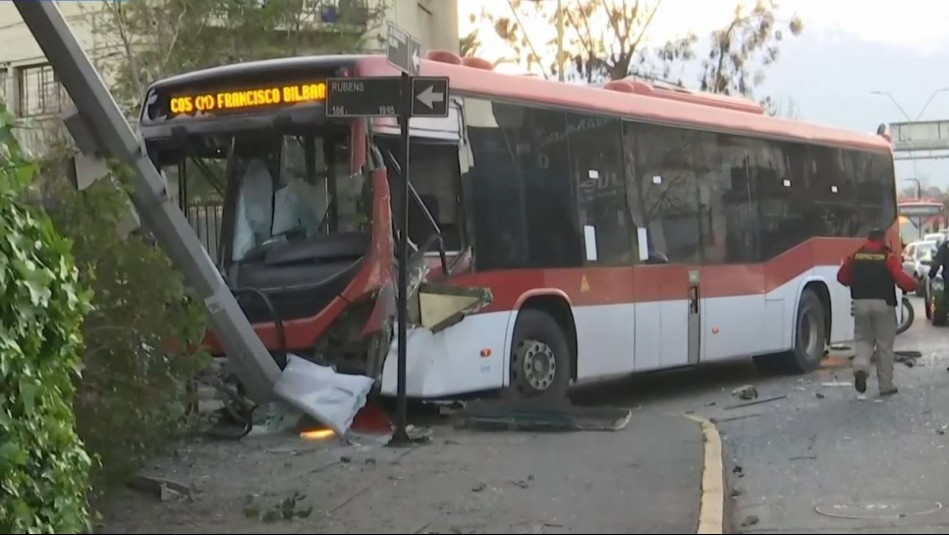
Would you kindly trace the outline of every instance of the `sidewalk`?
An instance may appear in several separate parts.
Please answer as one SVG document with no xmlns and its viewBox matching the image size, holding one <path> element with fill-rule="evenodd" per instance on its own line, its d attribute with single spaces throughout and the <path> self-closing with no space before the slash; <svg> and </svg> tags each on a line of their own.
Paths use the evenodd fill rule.
<svg viewBox="0 0 949 535">
<path fill-rule="evenodd" d="M 431 444 L 407 450 L 386 448 L 374 443 L 352 446 L 334 442 L 308 442 L 292 437 L 250 437 L 239 443 L 212 442 L 192 444 L 179 450 L 176 457 L 156 465 L 148 473 L 196 487 L 191 500 L 161 501 L 152 496 L 131 491 L 108 513 L 106 531 L 204 533 L 219 529 L 226 533 L 631 533 L 695 533 L 698 524 L 704 461 L 704 441 L 700 425 L 684 417 L 636 411 L 624 431 L 551 434 L 458 431 L 443 427 L 435 428 Z M 260 518 L 282 508 L 300 519 L 267 521 Z"/>
</svg>

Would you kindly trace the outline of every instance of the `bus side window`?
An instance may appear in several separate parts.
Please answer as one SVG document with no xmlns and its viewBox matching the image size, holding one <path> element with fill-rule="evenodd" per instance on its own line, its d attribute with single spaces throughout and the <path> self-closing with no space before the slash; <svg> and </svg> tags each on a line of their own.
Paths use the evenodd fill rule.
<svg viewBox="0 0 949 535">
<path fill-rule="evenodd" d="M 622 137 L 621 123 L 619 119 L 567 113 L 567 135 L 572 176 L 576 188 L 579 222 L 585 242 L 586 262 L 604 265 L 620 265 L 634 263 L 633 245 L 629 236 L 635 233 L 627 204 L 626 184 L 624 178 L 621 141 Z"/>
<path fill-rule="evenodd" d="M 702 211 L 697 175 L 692 156 L 697 139 L 692 131 L 664 126 L 625 122 L 624 136 L 627 165 L 627 178 L 634 202 L 630 207 L 634 218 L 638 218 L 637 227 L 646 230 L 648 254 L 646 263 L 662 263 L 660 253 L 671 263 L 700 263 L 703 253 L 701 246 Z"/>
</svg>

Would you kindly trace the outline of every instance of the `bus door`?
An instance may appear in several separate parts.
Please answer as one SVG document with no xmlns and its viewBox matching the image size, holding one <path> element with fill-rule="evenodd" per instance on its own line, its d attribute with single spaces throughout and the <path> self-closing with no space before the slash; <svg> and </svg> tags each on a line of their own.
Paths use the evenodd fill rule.
<svg viewBox="0 0 949 535">
<path fill-rule="evenodd" d="M 636 369 L 643 370 L 691 365 L 699 363 L 701 351 L 701 293 L 698 267 L 684 264 L 670 264 L 667 255 L 662 251 L 661 240 L 651 240 L 644 228 L 639 228 L 639 256 L 644 265 L 637 268 L 636 279 L 637 292 L 642 296 L 635 310 L 635 333 Z M 649 241 L 657 242 L 657 247 L 652 247 Z"/>
<path fill-rule="evenodd" d="M 699 270 L 697 267 L 690 267 L 688 274 L 688 308 L 687 341 L 688 344 L 687 359 L 688 364 L 693 365 L 699 363 L 700 355 L 701 331 L 700 283 Z"/>
</svg>

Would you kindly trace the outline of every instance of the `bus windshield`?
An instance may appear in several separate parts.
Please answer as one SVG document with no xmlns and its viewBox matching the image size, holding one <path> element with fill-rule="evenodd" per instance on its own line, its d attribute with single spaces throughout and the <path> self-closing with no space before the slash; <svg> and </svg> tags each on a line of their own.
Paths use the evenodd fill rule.
<svg viewBox="0 0 949 535">
<path fill-rule="evenodd" d="M 176 165 L 179 172 L 184 169 L 185 175 L 178 177 L 180 195 L 191 220 L 196 206 L 206 207 L 207 184 L 216 184 L 221 217 L 219 234 L 214 241 L 219 265 L 236 264 L 255 257 L 277 243 L 308 239 L 337 233 L 364 230 L 368 220 L 363 199 L 364 181 L 359 173 L 350 177 L 349 141 L 348 132 L 313 134 L 278 134 L 268 131 L 191 139 L 181 155 L 187 165 Z M 212 244 L 207 240 L 209 252 Z"/>
</svg>

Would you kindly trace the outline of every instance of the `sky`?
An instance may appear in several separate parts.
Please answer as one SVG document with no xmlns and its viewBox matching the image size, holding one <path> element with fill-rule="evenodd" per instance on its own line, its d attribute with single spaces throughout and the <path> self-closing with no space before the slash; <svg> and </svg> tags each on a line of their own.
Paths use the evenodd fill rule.
<svg viewBox="0 0 949 535">
<path fill-rule="evenodd" d="M 778 63 L 766 71 L 766 80 L 755 92 L 760 96 L 769 95 L 783 102 L 793 101 L 801 120 L 856 130 L 875 131 L 878 124 L 916 119 L 934 92 L 949 87 L 949 0 L 781 0 L 777 20 L 786 21 L 796 14 L 804 20 L 804 32 L 796 38 L 785 40 Z M 737 0 L 664 0 L 651 26 L 648 38 L 652 43 L 662 43 L 691 31 L 702 37 L 724 25 L 733 13 Z M 480 20 L 481 8 L 496 14 L 511 14 L 508 0 L 462 0 L 459 4 L 462 36 L 478 27 L 484 58 L 494 59 L 504 54 L 504 49 L 491 28 Z M 918 177 L 926 184 L 949 190 L 949 160 L 925 160 L 915 162 L 897 161 L 897 175 L 902 187 L 914 186 L 907 178 Z M 936 94 L 922 115 L 921 120 L 949 119 L 949 89 Z M 548 24 L 524 20 L 532 39 L 538 44 L 553 38 L 555 30 Z M 468 19 L 472 14 L 480 18 L 474 25 Z M 893 98 L 876 94 L 871 92 L 889 93 Z"/>
</svg>

